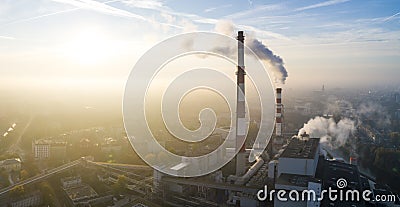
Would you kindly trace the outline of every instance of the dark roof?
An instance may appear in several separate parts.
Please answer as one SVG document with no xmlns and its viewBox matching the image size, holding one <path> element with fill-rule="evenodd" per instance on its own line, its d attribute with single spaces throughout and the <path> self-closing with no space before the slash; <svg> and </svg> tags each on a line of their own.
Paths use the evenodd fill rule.
<svg viewBox="0 0 400 207">
<path fill-rule="evenodd" d="M 291 174 L 282 173 L 279 177 L 276 182 L 276 184 L 287 185 L 304 187 L 308 187 L 308 182 L 322 183 L 321 182 L 321 180 L 310 176 L 303 175 Z"/>
<path fill-rule="evenodd" d="M 292 138 L 288 145 L 284 150 L 281 156 L 279 157 L 292 158 L 309 159 L 313 159 L 318 148 L 320 139 L 318 138 L 314 138 L 304 139 L 304 140 L 296 138 Z"/>
<path fill-rule="evenodd" d="M 361 186 L 360 179 L 360 175 L 357 166 L 337 161 L 330 161 L 326 160 L 325 162 L 324 173 L 323 178 L 325 187 L 336 187 L 336 183 L 337 179 L 343 178 L 347 180 L 348 185 L 347 187 L 352 189 L 356 189 L 360 190 Z"/>
<path fill-rule="evenodd" d="M 323 175 L 323 189 L 327 190 L 330 186 L 333 189 L 339 189 L 336 185 L 337 180 L 342 178 L 346 180 L 347 184 L 346 188 L 343 190 L 358 190 L 360 193 L 364 187 L 357 166 L 350 164 L 338 161 L 333 160 L 333 161 L 328 160 L 324 160 Z M 358 202 L 352 201 L 338 201 L 333 202 L 328 199 L 324 199 L 321 204 L 321 206 L 353 206 L 362 207 L 366 205 L 362 198 Z"/>
</svg>

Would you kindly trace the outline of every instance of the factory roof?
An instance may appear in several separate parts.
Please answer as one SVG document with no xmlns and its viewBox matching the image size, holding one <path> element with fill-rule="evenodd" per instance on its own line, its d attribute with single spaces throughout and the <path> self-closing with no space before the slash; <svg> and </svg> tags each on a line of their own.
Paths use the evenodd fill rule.
<svg viewBox="0 0 400 207">
<path fill-rule="evenodd" d="M 308 187 L 308 183 L 310 182 L 321 183 L 321 180 L 311 176 L 301 175 L 294 174 L 290 174 L 282 173 L 279 177 L 276 182 L 276 184 L 284 185 L 297 186 L 304 187 Z"/>
<path fill-rule="evenodd" d="M 336 181 L 341 178 L 346 179 L 347 183 L 348 183 L 347 187 L 353 189 L 360 189 L 361 185 L 360 180 L 360 175 L 357 166 L 338 161 L 335 161 L 325 160 L 324 165 L 324 169 L 323 178 L 325 187 L 336 187 Z"/>
<path fill-rule="evenodd" d="M 286 148 L 285 148 L 280 157 L 283 158 L 289 158 L 308 159 L 312 159 L 314 158 L 318 148 L 320 139 L 318 138 L 310 138 L 300 139 L 296 137 L 294 138 L 292 138 L 292 139 Z"/>
<path fill-rule="evenodd" d="M 357 190 L 361 193 L 363 189 L 367 189 L 369 188 L 368 184 L 364 184 L 359 172 L 357 166 L 342 162 L 333 160 L 324 160 L 323 173 L 322 180 L 323 178 L 323 189 L 327 189 L 330 188 L 335 189 L 339 189 L 336 182 L 340 179 L 345 179 L 346 181 L 345 190 Z M 361 199 L 358 201 L 331 201 L 328 199 L 322 199 L 321 206 L 353 206 L 362 207 L 366 205 L 363 199 Z"/>
</svg>

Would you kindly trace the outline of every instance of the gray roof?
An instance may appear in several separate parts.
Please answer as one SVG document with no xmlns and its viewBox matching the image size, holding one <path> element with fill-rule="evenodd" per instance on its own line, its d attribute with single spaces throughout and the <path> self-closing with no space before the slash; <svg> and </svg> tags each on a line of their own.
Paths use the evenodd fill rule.
<svg viewBox="0 0 400 207">
<path fill-rule="evenodd" d="M 292 138 L 292 139 L 286 148 L 285 148 L 280 157 L 291 158 L 309 159 L 313 159 L 318 148 L 320 139 L 318 138 L 312 138 L 304 139 L 304 140 L 296 138 Z"/>
</svg>

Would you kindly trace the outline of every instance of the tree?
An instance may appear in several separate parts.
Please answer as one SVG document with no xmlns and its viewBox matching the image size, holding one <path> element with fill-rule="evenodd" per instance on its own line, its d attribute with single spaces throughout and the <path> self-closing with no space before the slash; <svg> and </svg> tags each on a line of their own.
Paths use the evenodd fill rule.
<svg viewBox="0 0 400 207">
<path fill-rule="evenodd" d="M 10 185 L 8 178 L 8 174 L 6 170 L 4 168 L 0 168 L 0 176 L 2 183 L 1 181 L 1 185 L 5 185 L 3 187 Z"/>
<path fill-rule="evenodd" d="M 19 185 L 18 185 L 14 187 L 13 187 L 10 193 L 11 196 L 14 197 L 18 197 L 24 194 L 25 190 L 23 186 Z"/>
<path fill-rule="evenodd" d="M 122 175 L 119 175 L 117 181 L 113 186 L 114 189 L 116 193 L 120 193 L 124 192 L 128 181 L 127 180 L 126 176 Z"/>
<path fill-rule="evenodd" d="M 39 169 L 35 163 L 35 162 L 34 158 L 30 155 L 27 155 L 25 161 L 23 163 L 23 168 L 31 175 L 29 176 L 33 176 L 39 173 L 40 172 Z"/>
<path fill-rule="evenodd" d="M 20 171 L 20 176 L 21 180 L 25 180 L 25 179 L 29 178 L 29 174 L 27 170 L 24 169 Z"/>
<path fill-rule="evenodd" d="M 39 185 L 39 189 L 40 191 L 43 195 L 43 200 L 44 204 L 45 204 L 49 205 L 54 203 L 54 198 L 53 193 L 54 195 L 54 190 L 52 188 L 49 184 L 48 182 L 41 182 Z"/>
</svg>

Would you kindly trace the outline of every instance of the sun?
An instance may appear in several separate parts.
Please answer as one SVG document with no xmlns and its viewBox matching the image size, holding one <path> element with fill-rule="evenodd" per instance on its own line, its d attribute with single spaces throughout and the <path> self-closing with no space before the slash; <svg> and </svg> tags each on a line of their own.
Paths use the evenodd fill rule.
<svg viewBox="0 0 400 207">
<path fill-rule="evenodd" d="M 88 64 L 92 65 L 94 64 L 98 64 L 108 59 L 113 54 L 114 50 L 113 44 L 108 36 L 103 32 L 98 30 L 90 29 L 80 30 L 76 35 L 73 35 L 66 45 L 66 55 L 74 61 L 79 64 Z"/>
</svg>

